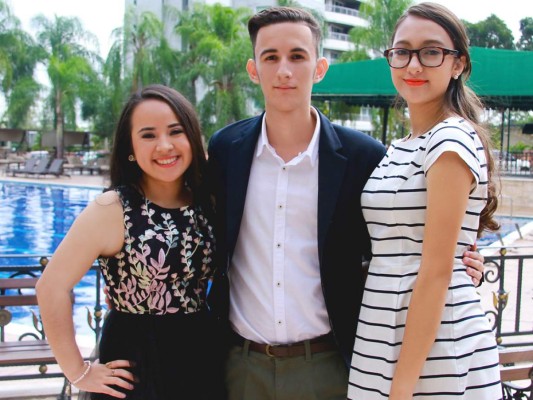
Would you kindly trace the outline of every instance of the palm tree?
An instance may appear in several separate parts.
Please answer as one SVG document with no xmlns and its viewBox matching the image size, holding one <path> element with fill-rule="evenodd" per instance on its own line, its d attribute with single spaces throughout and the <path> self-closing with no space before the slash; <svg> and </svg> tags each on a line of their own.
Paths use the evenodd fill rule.
<svg viewBox="0 0 533 400">
<path fill-rule="evenodd" d="M 250 10 L 246 8 L 234 9 L 217 4 L 211 5 L 196 4 L 192 10 L 181 13 L 175 31 L 181 36 L 184 43 L 184 51 L 181 55 L 180 61 L 183 83 L 193 94 L 199 80 L 205 84 L 205 93 L 202 99 L 197 101 L 199 113 L 204 131 L 208 137 L 217 129 L 246 116 L 246 100 L 256 94 L 244 67 L 247 59 L 252 56 L 252 49 L 247 35 L 246 22 L 250 15 Z M 192 99 L 196 99 L 200 96 L 194 95 Z"/>
<path fill-rule="evenodd" d="M 64 146 L 63 139 L 65 122 L 75 128 L 76 124 L 76 107 L 78 101 L 83 101 L 85 95 L 94 87 L 94 82 L 98 77 L 92 65 L 99 61 L 94 52 L 88 50 L 87 45 L 96 43 L 95 37 L 83 29 L 81 22 L 78 18 L 60 17 L 56 16 L 51 20 L 42 15 L 38 15 L 33 21 L 37 28 L 37 40 L 46 55 L 45 62 L 51 86 L 51 91 L 49 103 L 53 111 L 56 134 L 56 156 L 62 159 L 64 152 Z"/>
<path fill-rule="evenodd" d="M 153 12 L 143 12 L 138 15 L 133 7 L 127 10 L 122 36 L 125 73 L 125 78 L 131 80 L 131 92 L 135 92 L 147 84 L 158 83 L 172 86 L 176 73 L 177 52 L 172 49 L 166 37 L 163 23 Z M 119 51 L 117 47 L 114 51 Z"/>
<path fill-rule="evenodd" d="M 40 52 L 30 35 L 20 29 L 20 23 L 17 18 L 12 15 L 10 9 L 4 1 L 0 0 L 0 70 L 1 90 L 8 105 L 4 116 L 7 126 L 14 128 L 24 128 L 30 110 L 38 96 L 40 86 L 33 77 L 34 70 L 41 56 Z"/>
<path fill-rule="evenodd" d="M 101 137 L 111 137 L 116 123 L 118 119 L 125 100 L 132 89 L 131 73 L 126 76 L 125 71 L 125 58 L 124 51 L 125 45 L 123 37 L 123 28 L 116 28 L 113 33 L 115 40 L 108 53 L 102 69 L 102 78 L 95 93 L 95 98 L 93 103 L 96 108 L 93 121 L 94 125 L 94 132 Z"/>
<path fill-rule="evenodd" d="M 350 32 L 350 38 L 355 47 L 355 51 L 347 52 L 341 57 L 340 61 L 355 61 L 376 56 L 388 47 L 397 20 L 412 3 L 412 0 L 369 0 L 362 4 L 360 9 L 361 17 L 369 22 L 367 27 L 354 27 Z"/>
</svg>

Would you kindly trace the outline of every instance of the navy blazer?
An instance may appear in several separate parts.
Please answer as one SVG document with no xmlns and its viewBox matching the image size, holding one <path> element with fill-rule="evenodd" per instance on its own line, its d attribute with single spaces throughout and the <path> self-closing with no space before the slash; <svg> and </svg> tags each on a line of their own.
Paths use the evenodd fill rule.
<svg viewBox="0 0 533 400">
<path fill-rule="evenodd" d="M 364 284 L 362 265 L 363 257 L 370 258 L 370 239 L 361 210 L 360 199 L 363 188 L 371 173 L 385 154 L 385 147 L 374 139 L 360 132 L 331 123 L 323 114 L 319 113 L 321 124 L 318 155 L 319 159 L 318 186 L 318 251 L 322 288 L 331 327 L 340 350 L 347 361 L 351 358 Z M 216 214 L 214 226 L 217 237 L 217 259 L 218 267 L 208 300 L 211 308 L 224 320 L 228 319 L 229 301 L 229 291 L 226 272 L 234 251 L 239 233 L 251 167 L 261 130 L 263 115 L 237 122 L 216 132 L 209 142 L 209 167 L 208 180 L 214 196 Z"/>
</svg>

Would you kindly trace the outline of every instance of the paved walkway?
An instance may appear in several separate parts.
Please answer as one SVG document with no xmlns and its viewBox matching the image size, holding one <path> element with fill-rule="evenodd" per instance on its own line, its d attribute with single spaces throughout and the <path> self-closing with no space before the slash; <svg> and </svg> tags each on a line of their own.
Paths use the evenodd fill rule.
<svg viewBox="0 0 533 400">
<path fill-rule="evenodd" d="M 0 399 L 25 400 L 49 400 L 56 399 L 61 390 L 63 383 L 63 379 L 42 379 L 38 380 L 0 382 Z M 522 317 L 520 323 L 523 330 L 533 330 L 533 258 L 526 261 L 524 268 L 523 282 L 526 282 L 522 296 Z M 105 187 L 109 183 L 105 177 L 98 175 L 74 175 L 70 177 L 50 178 L 45 178 L 33 180 L 20 177 L 14 178 L 2 176 L 0 171 L 0 180 L 10 180 L 26 182 L 35 181 L 41 183 L 61 184 L 83 186 Z M 520 229 L 521 233 L 515 232 L 503 239 L 504 245 L 509 246 L 508 255 L 515 254 L 533 255 L 533 222 Z M 492 304 L 493 292 L 498 290 L 497 284 L 485 282 L 479 290 L 485 310 L 493 310 Z M 512 272 L 505 275 L 506 289 L 511 292 L 508 307 L 505 314 L 511 318 L 514 314 L 514 289 L 516 285 L 516 272 Z M 482 249 L 482 254 L 489 255 L 497 253 L 498 247 Z M 504 325 L 513 324 L 514 320 L 504 320 Z M 90 348 L 85 348 L 86 352 L 90 352 Z M 78 398 L 74 394 L 73 399 Z M 533 338 L 528 338 L 530 342 Z"/>
<path fill-rule="evenodd" d="M 22 177 L 22 176 L 13 177 L 5 175 L 5 171 L 1 170 L 0 173 L 0 180 L 6 180 L 20 182 L 34 182 L 42 184 L 49 184 L 70 185 L 79 186 L 100 187 L 104 187 L 109 184 L 108 175 L 73 174 L 69 177 L 64 176 L 58 177 L 43 177 L 39 179 Z"/>
</svg>

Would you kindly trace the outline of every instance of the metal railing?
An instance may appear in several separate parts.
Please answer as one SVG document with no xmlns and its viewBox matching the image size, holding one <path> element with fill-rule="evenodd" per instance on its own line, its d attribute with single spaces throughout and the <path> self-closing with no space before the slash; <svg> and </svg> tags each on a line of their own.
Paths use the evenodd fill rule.
<svg viewBox="0 0 533 400">
<path fill-rule="evenodd" d="M 489 285 L 492 292 L 492 309 L 485 311 L 491 322 L 498 344 L 505 347 L 524 346 L 533 346 L 533 299 L 531 295 L 531 288 L 533 281 L 524 277 L 533 274 L 533 261 L 525 263 L 529 260 L 533 260 L 533 247 L 506 246 L 499 248 L 497 255 L 485 256 L 485 270 L 484 275 L 485 281 L 484 285 Z M 516 249 L 531 249 L 530 254 L 512 254 Z M 524 318 L 530 318 L 529 325 L 525 322 Z"/>
<path fill-rule="evenodd" d="M 493 155 L 495 164 L 501 176 L 520 176 L 533 178 L 533 152 L 529 151 L 519 152 L 501 152 L 498 150 L 493 150 Z"/>
<path fill-rule="evenodd" d="M 514 249 L 521 249 L 525 247 L 507 246 L 501 246 L 495 255 L 485 256 L 484 290 L 492 292 L 492 300 L 491 309 L 487 309 L 486 313 L 491 321 L 494 332 L 499 345 L 512 346 L 533 345 L 533 320 L 528 326 L 522 320 L 526 316 L 532 320 L 533 300 L 530 293 L 533 280 L 523 278 L 526 273 L 533 277 L 533 260 L 527 266 L 526 261 L 533 259 L 533 247 L 527 248 L 527 254 L 514 254 Z M 0 255 L 0 277 L 38 277 L 46 266 L 50 256 L 28 255 Z M 101 271 L 96 263 L 90 268 L 93 272 L 91 285 L 94 291 L 92 310 L 87 306 L 87 323 L 95 338 L 96 342 L 100 336 L 103 320 L 103 313 L 101 293 Z M 13 261 L 10 265 L 4 265 L 6 259 Z M 28 265 L 27 260 L 38 260 Z M 74 301 L 74 307 L 81 306 Z M 17 264 L 16 260 L 26 260 Z M 76 297 L 76 287 L 73 293 Z"/>
<path fill-rule="evenodd" d="M 28 277 L 39 277 L 49 261 L 50 255 L 4 255 L 0 254 L 0 277 L 5 278 Z M 103 312 L 101 294 L 101 280 L 102 282 L 101 272 L 97 264 L 93 264 L 90 270 L 94 272 L 85 276 L 90 277 L 91 285 L 94 289 L 94 304 L 91 304 L 92 310 L 87 307 L 87 323 L 95 338 L 95 342 L 97 342 L 101 334 L 103 319 Z M 27 336 L 44 338 L 45 334 L 42 330 L 42 326 L 38 313 L 34 313 L 36 317 L 33 318 L 34 332 L 26 332 L 19 336 L 19 340 Z M 3 339 L 5 328 L 4 327 L 0 335 Z M 74 288 L 74 298 L 76 297 L 77 288 Z M 80 307 L 74 300 L 74 307 Z M 7 265 L 5 260 L 9 260 L 9 265 Z"/>
<path fill-rule="evenodd" d="M 330 3 L 326 3 L 325 8 L 326 11 L 335 13 L 348 15 L 356 17 L 360 16 L 359 15 L 359 10 L 342 6 L 336 5 Z"/>
<path fill-rule="evenodd" d="M 485 306 L 485 312 L 491 323 L 498 345 L 505 347 L 533 346 L 533 323 L 532 319 L 533 301 L 531 294 L 532 279 L 526 279 L 527 276 L 533 276 L 533 247 L 504 246 L 500 248 L 495 255 L 485 256 L 485 263 L 484 282 L 481 289 L 485 291 L 485 298 L 488 292 L 492 294 L 492 303 L 489 307 Z M 50 256 L 23 255 L 19 256 L 7 255 L 0 255 L 0 277 L 38 277 L 46 266 Z M 96 343 L 100 336 L 103 319 L 100 290 L 101 286 L 101 273 L 99 267 L 95 264 L 91 269 L 94 273 L 94 303 L 92 311 L 87 307 L 87 323 L 94 334 Z M 13 260 L 29 258 L 40 260 L 31 265 L 3 265 L 6 258 Z M 529 393 L 527 388 L 523 389 L 513 386 L 508 389 L 520 396 L 522 392 Z M 526 249 L 526 254 L 517 254 L 517 249 Z M 530 319 L 528 326 L 525 322 L 524 317 Z M 514 397 L 518 399 L 522 397 Z"/>
<path fill-rule="evenodd" d="M 484 275 L 485 281 L 479 291 L 492 292 L 492 306 L 486 310 L 486 314 L 492 323 L 492 328 L 496 337 L 497 344 L 501 347 L 516 347 L 529 346 L 533 344 L 533 298 L 530 293 L 533 285 L 533 246 L 507 246 L 499 248 L 496 255 L 490 256 L 485 256 L 485 270 Z M 527 382 L 502 382 L 502 388 L 505 400 L 530 399 L 533 387 L 531 381 Z M 525 249 L 527 254 L 518 254 Z"/>
<path fill-rule="evenodd" d="M 344 33 L 336 32 L 328 32 L 327 37 L 329 39 L 337 40 L 346 42 L 350 41 L 349 35 Z"/>
</svg>

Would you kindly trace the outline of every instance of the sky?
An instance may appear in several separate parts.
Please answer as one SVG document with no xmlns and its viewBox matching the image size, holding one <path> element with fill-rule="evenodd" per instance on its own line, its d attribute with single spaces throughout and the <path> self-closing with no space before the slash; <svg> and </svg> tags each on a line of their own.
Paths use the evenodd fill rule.
<svg viewBox="0 0 533 400">
<path fill-rule="evenodd" d="M 35 32 L 31 24 L 31 19 L 38 14 L 43 14 L 49 18 L 55 15 L 80 18 L 85 29 L 96 35 L 100 45 L 100 54 L 105 57 L 111 45 L 111 34 L 114 29 L 122 25 L 124 12 L 124 0 L 6 0 L 14 14 L 21 20 L 23 28 L 31 33 Z M 533 17 L 533 0 L 435 0 L 447 7 L 462 19 L 472 23 L 478 22 L 485 19 L 492 14 L 496 15 L 506 23 L 513 33 L 516 42 L 520 37 L 519 20 L 526 17 Z"/>
<path fill-rule="evenodd" d="M 78 17 L 82 22 L 84 29 L 96 35 L 100 48 L 100 54 L 104 57 L 106 56 L 112 43 L 111 36 L 114 29 L 122 26 L 124 14 L 124 0 L 4 0 L 9 4 L 13 14 L 20 20 L 24 29 L 32 34 L 34 31 L 31 21 L 33 17 L 42 14 L 51 19 L 54 15 L 70 17 Z"/>
</svg>

